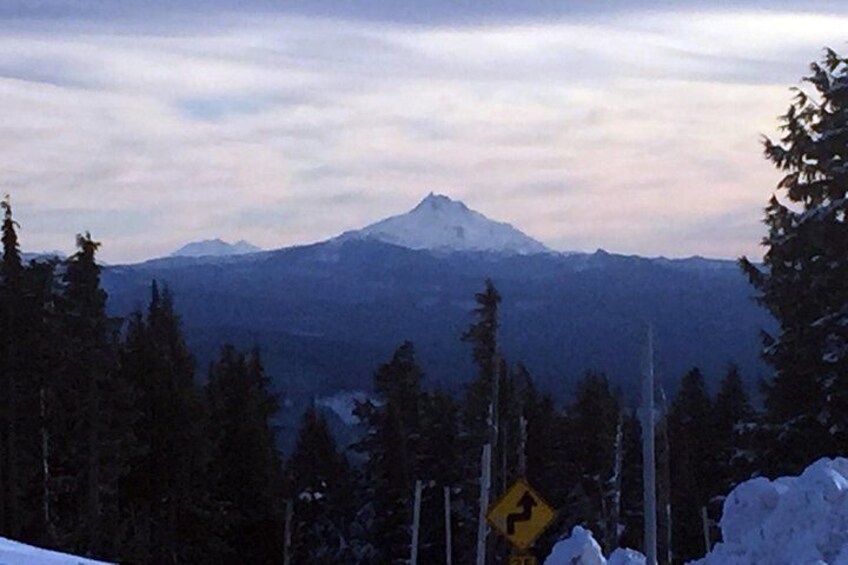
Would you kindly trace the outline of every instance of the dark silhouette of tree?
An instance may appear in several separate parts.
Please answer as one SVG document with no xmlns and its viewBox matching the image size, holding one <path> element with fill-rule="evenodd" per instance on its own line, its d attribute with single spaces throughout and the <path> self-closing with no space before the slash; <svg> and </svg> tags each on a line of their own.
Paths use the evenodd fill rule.
<svg viewBox="0 0 848 565">
<path fill-rule="evenodd" d="M 739 262 L 759 294 L 759 300 L 781 324 L 776 335 L 764 335 L 764 355 L 775 371 L 774 378 L 765 388 L 765 428 L 770 439 L 761 442 L 764 448 L 761 457 L 764 472 L 771 474 L 797 473 L 816 458 L 844 452 L 848 442 L 848 285 L 844 284 L 848 274 L 848 224 L 845 219 L 848 208 L 848 171 L 844 165 L 848 155 L 848 61 L 828 49 L 822 62 L 811 64 L 811 74 L 803 80 L 812 87 L 812 94 L 797 88 L 794 100 L 781 120 L 782 137 L 778 141 L 764 140 L 765 156 L 785 174 L 766 208 L 765 222 L 769 231 L 763 241 L 766 251 L 762 268 L 743 257 Z"/>
</svg>

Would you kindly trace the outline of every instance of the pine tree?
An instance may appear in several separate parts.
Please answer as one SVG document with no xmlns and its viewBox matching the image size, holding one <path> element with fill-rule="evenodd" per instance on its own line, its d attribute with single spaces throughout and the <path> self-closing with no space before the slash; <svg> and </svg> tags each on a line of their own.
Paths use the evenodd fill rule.
<svg viewBox="0 0 848 565">
<path fill-rule="evenodd" d="M 412 496 L 415 481 L 428 479 L 421 476 L 422 468 L 419 457 L 419 449 L 421 436 L 420 421 L 422 394 L 420 388 L 421 372 L 414 358 L 414 346 L 409 342 L 404 342 L 397 349 L 389 362 L 381 366 L 374 375 L 374 385 L 378 403 L 367 401 L 357 406 L 356 413 L 367 429 L 367 435 L 355 448 L 369 456 L 365 471 L 366 497 L 372 502 L 373 516 L 368 537 L 376 551 L 377 562 L 388 564 L 405 562 L 409 555 Z"/>
<path fill-rule="evenodd" d="M 275 443 L 272 419 L 279 407 L 278 396 L 270 391 L 270 381 L 264 372 L 259 351 L 255 350 L 247 357 L 230 346 L 222 348 L 219 360 L 212 366 L 207 387 L 208 417 L 208 433 L 212 447 L 209 474 L 210 493 L 221 517 L 221 535 L 225 548 L 219 559 L 225 563 L 236 562 L 263 564 L 282 562 L 282 533 L 284 529 L 282 464 Z"/>
<path fill-rule="evenodd" d="M 60 304 L 62 327 L 61 369 L 50 399 L 54 446 L 52 454 L 57 496 L 55 508 L 63 547 L 89 555 L 106 556 L 115 555 L 122 528 L 118 505 L 118 484 L 127 471 L 127 462 L 134 445 L 132 410 L 133 391 L 117 369 L 117 347 L 119 322 L 106 316 L 106 294 L 100 286 L 100 268 L 94 257 L 99 245 L 87 234 L 77 238 L 78 252 L 65 264 L 64 291 Z"/>
<path fill-rule="evenodd" d="M 780 323 L 778 335 L 766 335 L 764 355 L 775 371 L 774 380 L 767 386 L 765 423 L 770 433 L 764 464 L 766 473 L 797 473 L 816 458 L 844 452 L 848 443 L 848 284 L 848 259 L 844 253 L 848 246 L 848 169 L 843 165 L 848 159 L 848 60 L 827 49 L 823 62 L 811 65 L 812 74 L 803 80 L 814 87 L 812 95 L 798 89 L 793 102 L 781 120 L 783 135 L 778 141 L 764 140 L 765 156 L 785 174 L 772 198 L 766 209 L 767 234 L 762 243 L 767 248 L 762 269 L 743 257 L 740 262 L 759 295 L 759 300 Z"/>
<path fill-rule="evenodd" d="M 486 443 L 491 443 L 491 483 L 493 490 L 498 487 L 497 474 L 499 455 L 497 448 L 500 440 L 495 432 L 501 404 L 497 399 L 496 386 L 500 384 L 496 379 L 500 368 L 504 365 L 498 354 L 499 307 L 501 296 L 491 280 L 487 278 L 483 292 L 474 294 L 477 306 L 473 312 L 476 319 L 462 336 L 462 340 L 472 345 L 472 357 L 477 369 L 477 375 L 467 386 L 462 404 L 461 423 L 462 450 L 466 455 L 463 459 L 463 480 L 459 490 L 461 502 L 457 507 L 457 527 L 459 540 L 474 540 L 479 522 L 478 512 L 481 492 L 481 453 Z M 457 548 L 460 562 L 474 562 L 476 553 L 476 545 L 472 544 L 466 547 L 461 544 Z M 494 554 L 494 537 L 488 536 L 488 555 Z"/>
<path fill-rule="evenodd" d="M 329 565 L 350 563 L 347 526 L 352 517 L 353 502 L 351 472 L 345 457 L 339 453 L 326 421 L 314 407 L 309 407 L 302 418 L 295 449 L 286 466 L 287 479 L 291 483 L 290 494 L 294 499 L 293 551 L 292 558 L 294 563 L 320 563 Z"/>
<path fill-rule="evenodd" d="M 146 321 L 139 311 L 130 318 L 126 338 L 121 351 L 121 372 L 134 385 L 136 393 L 134 406 L 137 438 L 136 451 L 129 464 L 130 471 L 121 484 L 123 511 L 128 517 L 128 534 L 122 555 L 134 562 L 177 563 L 193 563 L 206 560 L 205 547 L 214 546 L 209 515 L 211 508 L 204 489 L 205 455 L 202 402 L 195 380 L 193 359 L 185 343 L 173 305 L 173 300 L 167 288 L 161 295 L 154 281 Z"/>
<path fill-rule="evenodd" d="M 721 383 L 714 405 L 714 428 L 718 446 L 717 450 L 718 460 L 717 496 L 728 493 L 739 483 L 749 478 L 753 470 L 751 457 L 747 448 L 748 439 L 743 428 L 753 422 L 755 414 L 743 384 L 740 372 L 736 365 L 731 365 Z"/>
<path fill-rule="evenodd" d="M 0 456 L 0 532 L 11 537 L 19 538 L 23 523 L 22 509 L 25 479 L 22 475 L 22 444 L 20 440 L 20 389 L 22 382 L 22 352 L 21 334 L 23 329 L 20 309 L 23 297 L 23 268 L 11 206 L 8 197 L 2 203 L 4 215 L 2 230 L 3 257 L 0 269 L 0 302 L 2 309 L 0 324 L 2 339 L 0 386 L 2 429 L 0 433 L 0 445 L 2 449 Z"/>
<path fill-rule="evenodd" d="M 619 478 L 615 463 L 619 441 L 621 414 L 620 404 L 616 394 L 611 391 L 607 378 L 603 375 L 589 371 L 578 383 L 575 401 L 567 411 L 571 456 L 576 463 L 576 472 L 578 479 L 570 496 L 572 515 L 572 520 L 589 528 L 605 543 L 611 546 L 606 548 L 609 552 L 617 546 L 618 519 L 620 514 L 616 496 Z"/>
<path fill-rule="evenodd" d="M 716 456 L 717 448 L 713 403 L 706 390 L 703 374 L 696 368 L 688 372 L 683 378 L 680 390 L 672 405 L 668 419 L 668 430 L 671 447 L 671 470 L 672 538 L 674 558 L 688 561 L 706 554 L 702 532 L 701 509 L 706 507 L 714 495 L 718 493 Z"/>
</svg>

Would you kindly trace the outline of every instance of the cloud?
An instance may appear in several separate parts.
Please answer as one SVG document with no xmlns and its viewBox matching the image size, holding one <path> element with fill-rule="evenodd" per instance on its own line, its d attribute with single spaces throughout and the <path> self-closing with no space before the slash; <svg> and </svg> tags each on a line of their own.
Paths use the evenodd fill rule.
<svg viewBox="0 0 848 565">
<path fill-rule="evenodd" d="M 51 23 L 15 17 L 0 27 L 0 102 L 4 109 L 0 187 L 12 193 L 28 249 L 67 248 L 77 231 L 91 229 L 102 242 L 107 262 L 135 260 L 169 252 L 187 240 L 203 238 L 247 239 L 266 248 L 315 241 L 410 208 L 430 190 L 450 193 L 491 217 L 504 220 L 561 249 L 605 249 L 646 254 L 734 256 L 758 253 L 761 210 L 778 176 L 760 156 L 759 134 L 773 132 L 789 93 L 824 44 L 842 48 L 848 16 L 772 12 L 664 10 L 645 12 L 616 11 L 607 18 L 427 25 L 268 14 L 209 12 L 170 24 L 155 20 L 123 27 L 108 19 L 84 18 Z M 54 2 L 58 14 L 73 12 L 69 3 Z M 104 9 L 96 2 L 87 2 L 88 12 Z M 732 229 L 718 230 L 721 221 L 732 222 Z"/>
</svg>

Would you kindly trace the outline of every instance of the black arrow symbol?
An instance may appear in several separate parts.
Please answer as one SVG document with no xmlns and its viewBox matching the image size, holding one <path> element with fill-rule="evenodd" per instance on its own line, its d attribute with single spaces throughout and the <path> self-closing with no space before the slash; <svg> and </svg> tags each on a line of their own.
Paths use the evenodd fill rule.
<svg viewBox="0 0 848 565">
<path fill-rule="evenodd" d="M 506 519 L 507 525 L 507 531 L 508 535 L 514 535 L 515 531 L 515 523 L 520 522 L 529 521 L 532 516 L 532 509 L 539 504 L 538 503 L 528 490 L 527 490 L 518 502 L 517 506 L 521 508 L 521 512 L 514 513 L 507 515 Z"/>
</svg>

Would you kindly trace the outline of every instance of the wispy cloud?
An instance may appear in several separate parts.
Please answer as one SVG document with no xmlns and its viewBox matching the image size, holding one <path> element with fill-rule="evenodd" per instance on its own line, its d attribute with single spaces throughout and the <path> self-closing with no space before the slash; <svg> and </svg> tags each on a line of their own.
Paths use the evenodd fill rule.
<svg viewBox="0 0 848 565">
<path fill-rule="evenodd" d="M 207 237 L 244 238 L 267 247 L 317 240 L 406 209 L 431 190 L 449 192 L 492 217 L 509 221 L 556 247 L 673 255 L 698 254 L 728 256 L 757 253 L 761 210 L 778 176 L 760 156 L 759 134 L 772 132 L 789 99 L 789 91 L 824 45 L 843 48 L 848 15 L 786 12 L 654 10 L 565 19 L 430 23 L 217 11 L 119 24 L 111 17 L 68 17 L 69 3 L 56 1 L 56 21 L 12 17 L 0 25 L 0 101 L 2 106 L 0 187 L 13 194 L 27 248 L 67 248 L 75 232 L 91 228 L 104 243 L 104 259 L 113 262 L 163 254 L 187 240 Z M 104 7 L 89 1 L 89 13 Z"/>
</svg>

